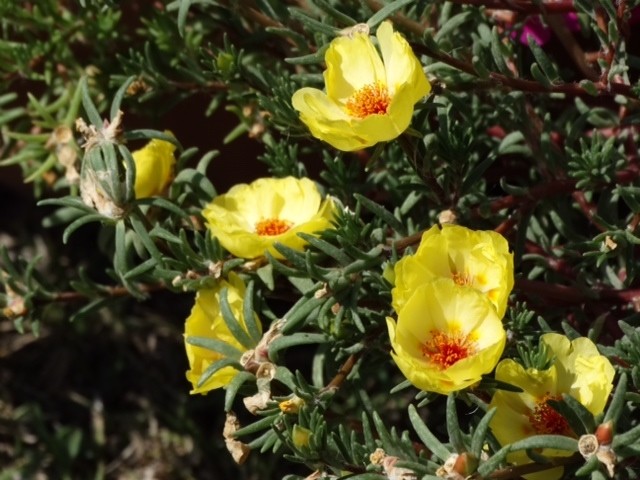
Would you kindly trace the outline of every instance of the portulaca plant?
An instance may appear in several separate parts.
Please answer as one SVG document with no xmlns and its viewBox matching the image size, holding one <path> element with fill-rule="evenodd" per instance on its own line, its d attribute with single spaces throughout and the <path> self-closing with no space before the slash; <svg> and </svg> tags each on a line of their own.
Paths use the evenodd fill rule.
<svg viewBox="0 0 640 480">
<path fill-rule="evenodd" d="M 0 343 L 0 478 L 129 478 L 321 480 L 637 479 L 640 444 L 640 323 L 639 319 L 640 131 L 640 0 L 545 0 L 365 1 L 308 0 L 105 2 L 43 0 L 0 6 L 0 194 L 7 196 L 0 219 L 0 324 L 4 337 Z"/>
</svg>

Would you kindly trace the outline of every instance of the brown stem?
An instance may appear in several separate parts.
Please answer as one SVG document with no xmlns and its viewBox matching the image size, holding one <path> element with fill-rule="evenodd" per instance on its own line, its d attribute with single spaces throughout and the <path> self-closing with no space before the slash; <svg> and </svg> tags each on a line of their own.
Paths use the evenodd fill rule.
<svg viewBox="0 0 640 480">
<path fill-rule="evenodd" d="M 556 305 L 571 305 L 585 302 L 587 298 L 583 292 L 577 288 L 564 285 L 547 283 L 542 281 L 523 279 L 516 279 L 515 288 L 522 293 L 536 295 L 544 298 L 546 302 L 552 303 Z"/>
<path fill-rule="evenodd" d="M 533 187 L 522 195 L 507 195 L 491 202 L 489 209 L 490 213 L 496 213 L 504 209 L 516 207 L 523 204 L 534 204 L 545 198 L 571 193 L 575 190 L 576 184 L 576 180 L 566 179 L 560 179 Z M 632 182 L 640 176 L 640 167 L 635 163 L 635 159 L 631 158 L 629 167 L 616 173 L 615 183 L 620 184 L 627 184 Z M 481 216 L 484 209 L 477 207 L 470 212 L 475 216 Z"/>
<path fill-rule="evenodd" d="M 355 354 L 351 354 L 347 359 L 340 368 L 337 373 L 333 378 L 323 389 L 323 391 L 335 390 L 339 389 L 342 384 L 346 379 L 346 378 L 351 372 L 356 363 L 358 356 Z"/>
<path fill-rule="evenodd" d="M 73 291 L 57 292 L 49 301 L 68 303 L 82 301 L 86 301 L 89 297 L 81 292 Z M 130 295 L 132 294 L 127 288 L 120 286 L 115 286 L 111 287 L 105 287 L 101 289 L 99 293 L 109 297 L 122 297 Z M 166 289 L 166 285 L 163 283 L 158 284 L 142 284 L 137 286 L 139 290 L 145 293 L 151 293 Z"/>
<path fill-rule="evenodd" d="M 494 230 L 495 231 L 508 238 L 510 232 L 514 228 L 518 221 L 521 215 L 514 214 L 512 215 L 496 227 Z"/>
<path fill-rule="evenodd" d="M 635 232 L 636 229 L 640 223 L 640 213 L 635 213 L 637 214 L 634 214 L 631 220 L 627 226 L 627 230 L 631 233 Z"/>
<path fill-rule="evenodd" d="M 582 460 L 582 457 L 578 455 L 574 455 L 569 457 L 558 457 L 551 459 L 548 464 L 543 464 L 531 463 L 522 465 L 506 467 L 506 468 L 495 471 L 489 474 L 488 478 L 496 480 L 501 480 L 520 479 L 524 475 L 548 470 L 559 466 L 570 465 Z"/>
<path fill-rule="evenodd" d="M 425 229 L 408 236 L 400 239 L 392 243 L 398 252 L 402 252 L 407 248 L 411 246 L 419 243 L 421 239 L 423 234 L 426 229 Z"/>
</svg>

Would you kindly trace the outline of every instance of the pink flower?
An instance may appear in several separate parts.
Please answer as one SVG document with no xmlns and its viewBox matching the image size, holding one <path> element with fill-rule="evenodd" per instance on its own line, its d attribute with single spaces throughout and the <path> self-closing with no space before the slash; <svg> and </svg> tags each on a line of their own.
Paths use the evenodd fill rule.
<svg viewBox="0 0 640 480">
<path fill-rule="evenodd" d="M 528 37 L 532 37 L 538 46 L 542 46 L 550 40 L 552 35 L 552 30 L 544 23 L 540 14 L 527 17 L 523 26 L 519 31 L 512 32 L 512 38 L 517 38 L 523 45 L 528 45 Z M 572 32 L 577 32 L 581 30 L 578 15 L 574 12 L 563 14 L 564 21 L 568 30 Z M 634 7 L 631 11 L 630 17 L 628 21 L 628 26 L 630 27 L 636 24 L 640 23 L 640 7 Z"/>
<path fill-rule="evenodd" d="M 538 46 L 542 46 L 550 40 L 552 33 L 551 29 L 542 22 L 541 16 L 535 15 L 527 18 L 520 32 L 519 40 L 523 45 L 528 45 L 528 37 L 531 36 Z M 572 12 L 564 15 L 563 16 L 566 25 L 569 30 L 573 32 L 580 31 L 580 26 L 577 14 Z M 513 32 L 512 36 L 516 38 L 517 32 Z"/>
</svg>

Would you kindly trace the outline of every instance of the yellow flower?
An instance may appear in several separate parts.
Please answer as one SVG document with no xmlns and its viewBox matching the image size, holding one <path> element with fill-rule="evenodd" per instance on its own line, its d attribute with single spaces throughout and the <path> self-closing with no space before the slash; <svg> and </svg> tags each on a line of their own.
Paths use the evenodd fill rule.
<svg viewBox="0 0 640 480">
<path fill-rule="evenodd" d="M 134 187 L 136 198 L 144 198 L 159 195 L 163 192 L 171 181 L 176 160 L 174 155 L 175 145 L 170 142 L 158 139 L 152 139 L 141 149 L 134 151 L 132 154 L 136 167 L 136 178 Z"/>
<path fill-rule="evenodd" d="M 395 265 L 395 287 L 392 291 L 392 305 L 398 313 L 417 287 L 438 278 L 448 278 L 459 285 L 467 285 L 485 294 L 495 307 L 499 317 L 503 317 L 506 310 L 508 297 L 513 287 L 514 279 L 513 255 L 509 253 L 507 241 L 498 233 L 491 231 L 476 231 L 457 225 L 445 224 L 440 228 L 436 225 L 424 233 L 415 255 L 402 257 Z"/>
<path fill-rule="evenodd" d="M 200 290 L 197 294 L 195 304 L 185 324 L 185 340 L 189 337 L 203 337 L 220 341 L 238 350 L 239 354 L 243 353 L 247 350 L 232 334 L 226 324 L 220 310 L 220 294 L 223 289 L 227 288 L 227 297 L 231 310 L 238 321 L 244 326 L 243 303 L 245 287 L 241 279 L 231 272 L 227 281 L 221 280 L 213 287 Z M 222 354 L 202 347 L 191 345 L 185 341 L 185 346 L 190 368 L 186 375 L 193 387 L 191 394 L 204 393 L 211 390 L 226 386 L 236 374 L 237 370 L 230 366 L 225 367 L 217 371 L 201 387 L 197 386 L 201 376 L 211 364 L 223 358 Z"/>
<path fill-rule="evenodd" d="M 392 318 L 387 317 L 388 332 L 393 350 L 392 357 L 408 380 L 420 389 L 445 394 L 468 387 L 481 380 L 481 376 L 493 370 L 504 349 L 506 336 L 501 320 L 487 298 L 475 290 L 464 286 L 460 287 L 445 279 L 440 279 L 418 287 L 399 314 L 397 324 Z"/>
<path fill-rule="evenodd" d="M 332 227 L 331 222 L 336 208 L 330 196 L 323 203 L 320 193 L 315 183 L 307 178 L 297 179 L 292 176 L 278 179 L 272 178 L 259 179 L 250 184 L 242 184 L 232 187 L 228 193 L 218 196 L 203 210 L 203 214 L 213 235 L 218 238 L 223 247 L 237 257 L 249 259 L 265 255 L 266 250 L 277 258 L 283 258 L 272 246 L 276 241 L 295 250 L 302 250 L 306 243 L 297 233 L 301 232 L 312 234 Z"/>
<path fill-rule="evenodd" d="M 572 341 L 562 335 L 552 333 L 541 336 L 541 341 L 548 347 L 549 355 L 555 359 L 552 365 L 548 370 L 527 369 L 513 360 L 507 359 L 500 362 L 496 369 L 496 379 L 520 387 L 524 392 L 495 391 L 489 407 L 496 407 L 497 411 L 490 425 L 495 436 L 503 446 L 530 436 L 540 434 L 553 434 L 569 436 L 576 436 L 565 419 L 546 402 L 550 400 L 560 400 L 563 394 L 571 395 L 583 405 L 595 416 L 603 411 L 613 385 L 614 369 L 608 359 L 599 354 L 596 346 L 588 338 L 579 338 Z M 553 480 L 562 476 L 562 467 L 535 474 L 524 475 L 529 480 Z M 516 465 L 531 463 L 525 451 L 509 454 L 508 460 Z M 549 456 L 569 456 L 572 452 L 544 449 L 541 454 Z"/>
<path fill-rule="evenodd" d="M 300 411 L 301 407 L 305 405 L 305 401 L 301 398 L 294 394 L 292 397 L 279 403 L 279 407 L 282 412 L 286 414 L 296 414 Z"/>
<path fill-rule="evenodd" d="M 381 24 L 377 31 L 377 37 L 382 59 L 368 34 L 359 31 L 349 36 L 341 36 L 332 41 L 325 56 L 326 69 L 324 73 L 326 92 L 313 88 L 303 88 L 295 92 L 292 98 L 293 107 L 300 113 L 300 117 L 315 137 L 328 143 L 340 150 L 351 151 L 371 146 L 379 142 L 392 140 L 406 130 L 410 123 L 415 103 L 429 93 L 431 87 L 418 60 L 405 39 L 398 33 L 393 31 L 391 23 L 387 21 Z"/>
</svg>

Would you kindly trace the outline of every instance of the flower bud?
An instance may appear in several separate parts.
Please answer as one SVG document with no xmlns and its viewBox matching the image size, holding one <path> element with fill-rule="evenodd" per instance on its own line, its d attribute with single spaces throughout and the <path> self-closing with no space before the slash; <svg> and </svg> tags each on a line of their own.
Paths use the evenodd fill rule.
<svg viewBox="0 0 640 480">
<path fill-rule="evenodd" d="M 98 128 L 94 125 L 87 125 L 82 118 L 76 119 L 76 128 L 83 136 L 85 140 L 83 145 L 84 153 L 80 176 L 80 192 L 82 201 L 102 215 L 114 219 L 124 217 L 126 204 L 132 199 L 130 194 L 132 190 L 128 184 L 122 181 L 120 168 L 121 162 L 117 152 L 117 145 L 119 141 L 122 112 L 118 112 L 111 122 L 106 122 L 102 128 Z"/>
<path fill-rule="evenodd" d="M 453 466 L 452 470 L 457 473 L 466 478 L 475 472 L 478 466 L 478 460 L 475 456 L 468 452 L 464 452 L 457 457 Z"/>
<path fill-rule="evenodd" d="M 610 445 L 612 441 L 613 437 L 613 423 L 610 419 L 609 421 L 599 425 L 595 431 L 595 435 L 600 445 L 604 446 L 605 445 Z"/>
<path fill-rule="evenodd" d="M 293 445 L 297 448 L 303 448 L 308 447 L 312 433 L 311 431 L 305 428 L 298 425 L 294 425 L 292 432 L 292 439 Z"/>
<path fill-rule="evenodd" d="M 136 173 L 134 189 L 136 198 L 145 198 L 163 194 L 173 178 L 176 160 L 174 155 L 175 145 L 168 141 L 159 139 L 152 139 L 142 148 L 131 153 L 135 163 L 136 169 Z M 165 134 L 171 135 L 171 132 L 165 130 Z"/>
<path fill-rule="evenodd" d="M 305 401 L 301 398 L 295 395 L 293 397 L 287 400 L 283 401 L 279 403 L 279 407 L 282 412 L 286 414 L 297 414 L 302 406 L 305 404 Z"/>
<path fill-rule="evenodd" d="M 222 52 L 216 56 L 215 62 L 216 66 L 223 75 L 230 75 L 233 71 L 234 58 L 230 53 Z"/>
</svg>

